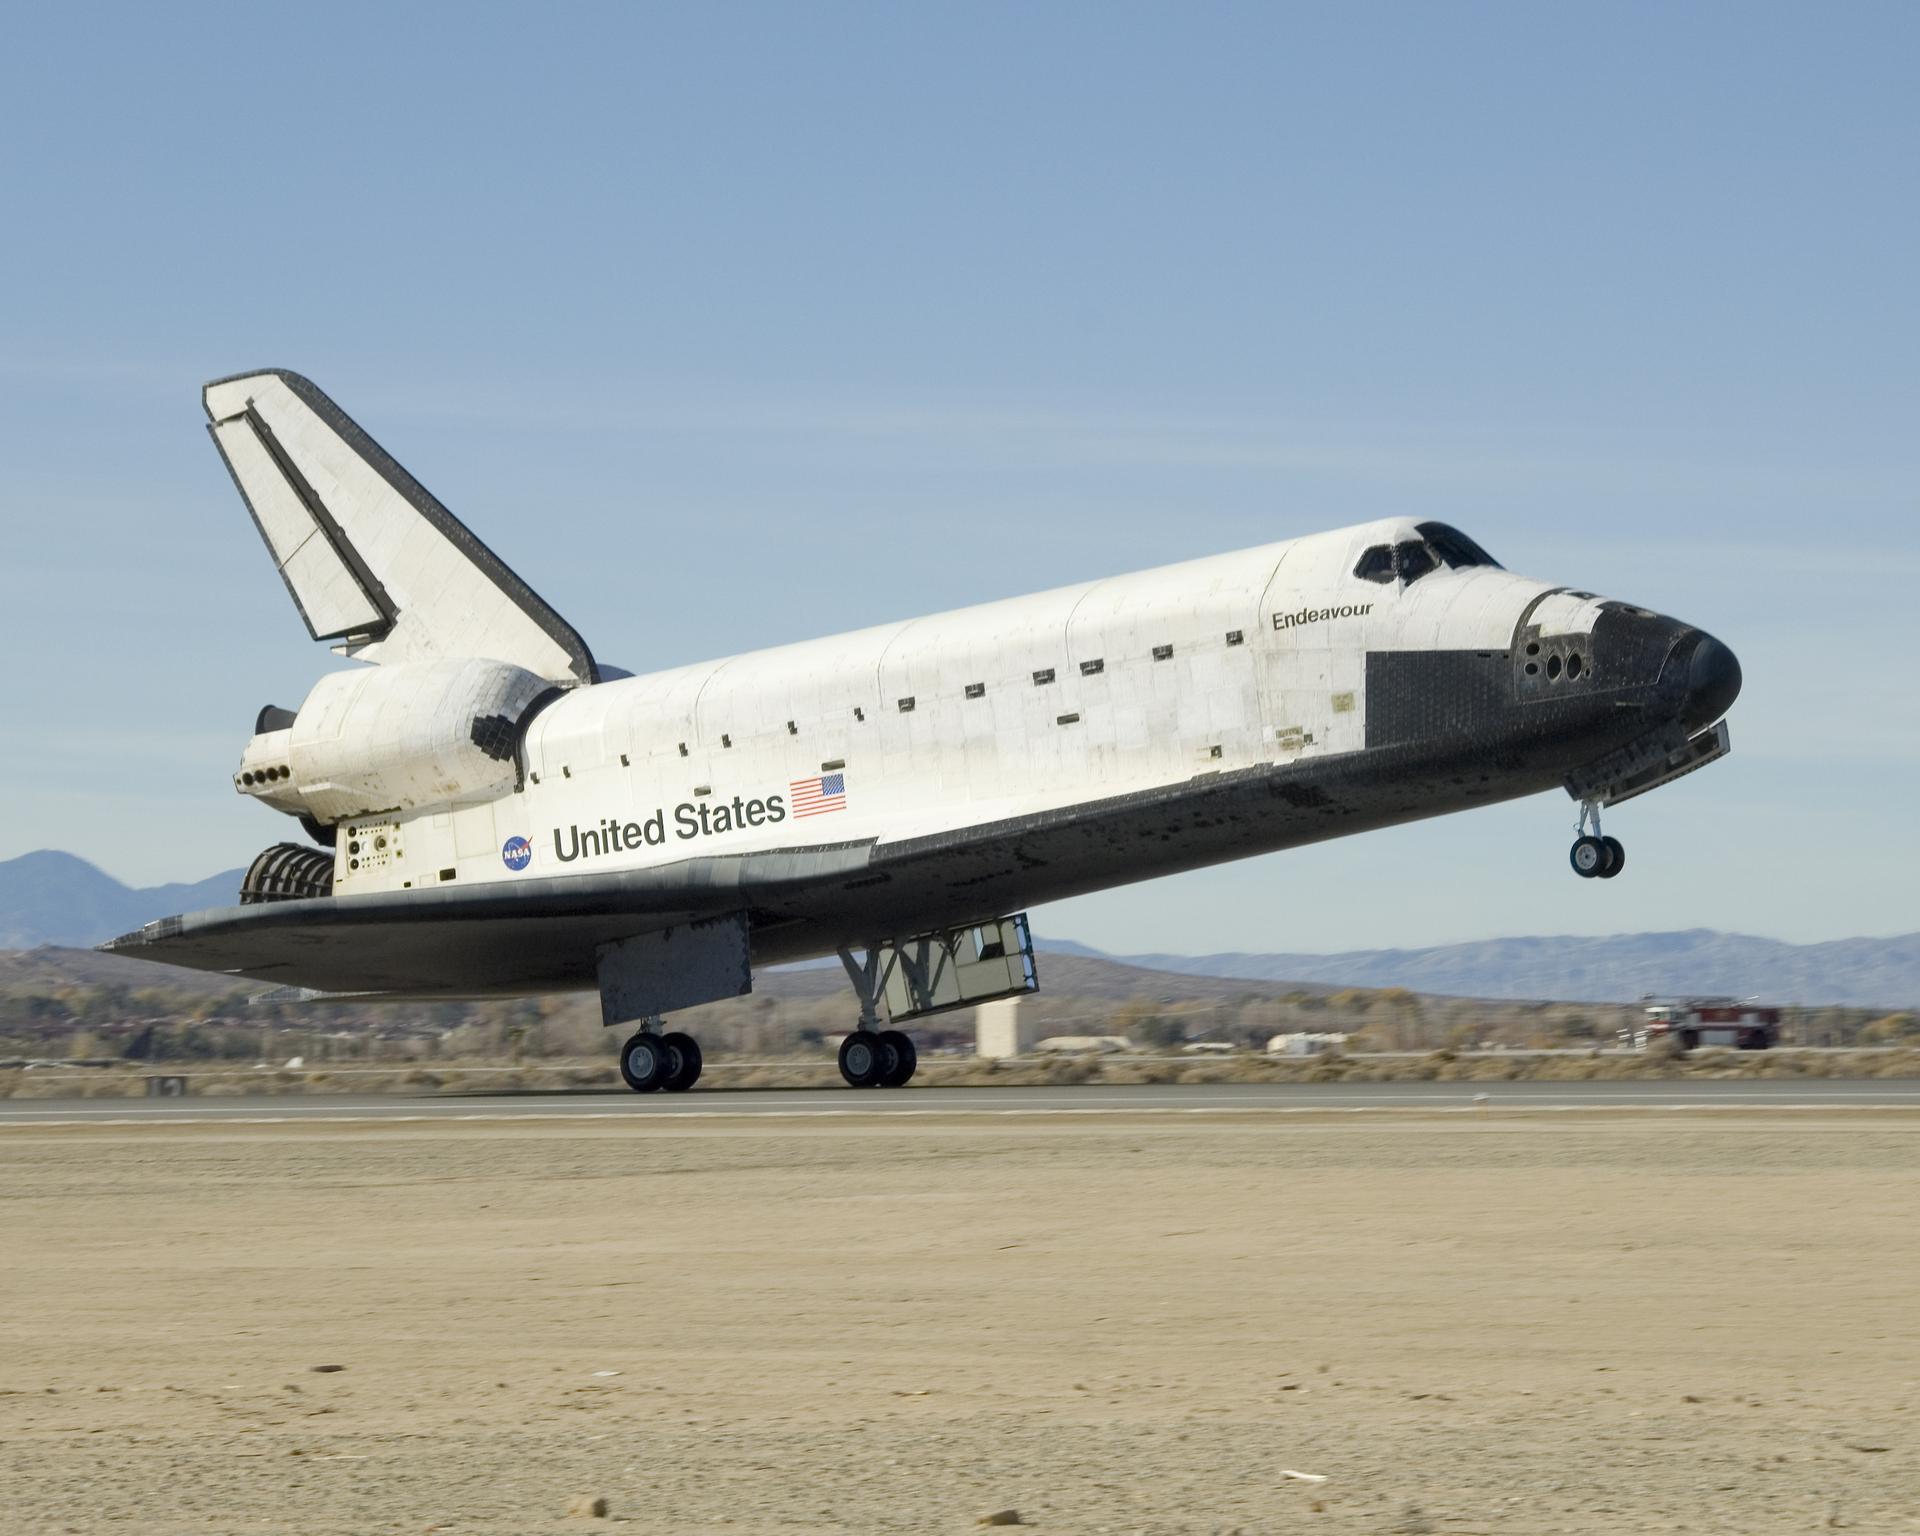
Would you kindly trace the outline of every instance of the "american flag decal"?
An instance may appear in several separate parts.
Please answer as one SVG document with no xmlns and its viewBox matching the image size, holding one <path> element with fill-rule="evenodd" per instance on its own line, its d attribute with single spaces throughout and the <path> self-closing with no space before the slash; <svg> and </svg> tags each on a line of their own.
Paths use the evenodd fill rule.
<svg viewBox="0 0 1920 1536">
<path fill-rule="evenodd" d="M 846 806 L 845 773 L 837 772 L 790 782 L 790 792 L 795 819 L 844 810 Z"/>
</svg>

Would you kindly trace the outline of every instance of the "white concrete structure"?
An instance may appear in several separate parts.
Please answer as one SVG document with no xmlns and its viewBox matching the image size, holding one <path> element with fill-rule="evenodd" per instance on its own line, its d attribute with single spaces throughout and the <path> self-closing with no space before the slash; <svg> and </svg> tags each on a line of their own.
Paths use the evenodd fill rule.
<svg viewBox="0 0 1920 1536">
<path fill-rule="evenodd" d="M 1023 1018 L 1022 998 L 1012 997 L 980 1004 L 975 1009 L 976 1031 L 976 1054 L 981 1058 L 993 1060 L 1011 1059 L 1030 1053 L 1034 1042 L 1033 1026 Z"/>
</svg>

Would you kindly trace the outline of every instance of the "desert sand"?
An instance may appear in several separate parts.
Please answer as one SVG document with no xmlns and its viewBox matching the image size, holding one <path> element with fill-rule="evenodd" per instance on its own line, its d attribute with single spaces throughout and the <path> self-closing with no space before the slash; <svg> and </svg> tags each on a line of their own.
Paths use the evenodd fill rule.
<svg viewBox="0 0 1920 1536">
<path fill-rule="evenodd" d="M 1145 1116 L 544 1123 L 0 1130 L 0 1530 L 29 1532 L 568 1532 L 627 1523 L 669 1532 L 964 1531 L 1002 1509 L 1041 1532 L 1374 1532 L 1920 1531 L 1920 1115 L 1804 1112 L 1592 1115 Z"/>
</svg>

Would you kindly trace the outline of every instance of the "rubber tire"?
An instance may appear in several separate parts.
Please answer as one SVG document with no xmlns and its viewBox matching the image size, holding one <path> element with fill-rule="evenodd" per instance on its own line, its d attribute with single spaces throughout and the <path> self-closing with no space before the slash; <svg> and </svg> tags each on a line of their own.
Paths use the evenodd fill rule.
<svg viewBox="0 0 1920 1536">
<path fill-rule="evenodd" d="M 843 1038 L 838 1055 L 838 1065 L 843 1078 L 850 1087 L 863 1088 L 877 1086 L 895 1054 L 882 1045 L 878 1033 L 856 1030 Z"/>
<path fill-rule="evenodd" d="M 880 1086 L 890 1088 L 905 1087 L 917 1070 L 917 1049 L 911 1037 L 901 1030 L 881 1031 L 880 1039 L 884 1048 L 891 1048 L 893 1053 L 890 1070 L 880 1079 Z"/>
<path fill-rule="evenodd" d="M 699 1078 L 703 1068 L 703 1058 L 701 1050 L 694 1038 L 684 1033 L 672 1032 L 663 1037 L 673 1063 L 673 1069 L 661 1086 L 667 1092 L 685 1092 L 692 1088 Z"/>
<path fill-rule="evenodd" d="M 1625 862 L 1624 846 L 1620 841 L 1610 836 L 1604 836 L 1601 840 L 1607 852 L 1608 861 L 1598 878 L 1611 879 L 1615 877 L 1623 870 Z"/>
<path fill-rule="evenodd" d="M 1601 839 L 1590 836 L 1580 836 L 1572 845 L 1569 856 L 1571 866 L 1576 874 L 1583 878 L 1595 878 L 1605 869 L 1607 857 L 1605 845 Z M 1583 858 L 1590 862 L 1583 866 Z"/>
<path fill-rule="evenodd" d="M 630 1037 L 622 1047 L 619 1062 L 621 1076 L 630 1089 L 639 1093 L 655 1092 L 663 1087 L 672 1073 L 673 1053 L 666 1044 L 665 1037 L 641 1031 Z M 650 1049 L 641 1053 L 650 1060 L 637 1068 L 630 1059 L 643 1042 L 649 1043 Z"/>
</svg>

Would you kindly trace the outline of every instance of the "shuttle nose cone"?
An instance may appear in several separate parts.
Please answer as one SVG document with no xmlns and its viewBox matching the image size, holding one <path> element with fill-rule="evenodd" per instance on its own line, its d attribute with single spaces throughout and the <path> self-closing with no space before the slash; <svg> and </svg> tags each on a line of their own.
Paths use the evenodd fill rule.
<svg viewBox="0 0 1920 1536">
<path fill-rule="evenodd" d="M 1713 637 L 1702 634 L 1695 645 L 1687 669 L 1687 693 L 1682 717 L 1689 730 L 1697 730 L 1714 723 L 1724 716 L 1738 695 L 1743 680 L 1740 665 L 1731 650 Z"/>
</svg>

